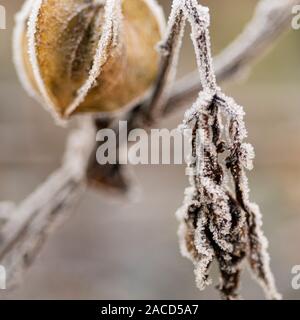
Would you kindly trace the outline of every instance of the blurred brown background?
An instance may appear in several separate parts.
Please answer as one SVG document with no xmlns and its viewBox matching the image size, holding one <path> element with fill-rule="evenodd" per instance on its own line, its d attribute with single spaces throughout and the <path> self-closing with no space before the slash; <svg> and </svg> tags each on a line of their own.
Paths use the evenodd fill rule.
<svg viewBox="0 0 300 320">
<path fill-rule="evenodd" d="M 12 292 L 0 292 L 0 298 L 53 299 L 204 299 L 219 298 L 213 286 L 201 293 L 195 287 L 192 263 L 180 257 L 177 240 L 177 222 L 173 214 L 181 204 L 183 197 L 183 190 L 187 183 L 183 166 L 139 166 L 133 168 L 139 180 L 142 192 L 141 200 L 136 203 L 113 201 L 95 191 L 89 191 L 81 200 L 72 217 L 46 244 L 39 259 L 27 273 L 21 287 Z M 285 298 L 300 299 L 300 292 L 291 288 L 291 267 L 300 263 L 300 211 L 300 125 L 299 91 L 300 75 L 300 31 L 290 30 L 279 42 L 273 50 L 256 65 L 248 79 L 223 86 L 226 92 L 234 96 L 238 102 L 245 106 L 247 114 L 246 119 L 249 131 L 249 141 L 254 144 L 256 151 L 255 169 L 250 175 L 252 199 L 259 203 L 264 214 L 264 228 L 270 242 L 272 265 L 279 287 Z M 7 31 L 0 30 L 0 104 L 0 200 L 21 201 L 59 165 L 64 146 L 64 140 L 67 130 L 55 126 L 49 114 L 27 96 L 17 80 L 12 61 L 11 40 L 14 13 L 22 6 L 23 0 L 5 0 L 0 3 L 7 8 Z M 212 17 L 211 35 L 215 54 L 237 35 L 251 15 L 256 2 L 252 0 L 201 1 L 210 6 Z M 187 32 L 186 40 L 182 51 L 179 75 L 195 68 L 193 53 Z M 243 287 L 244 296 L 251 299 L 262 298 L 261 291 L 245 272 Z M 160 126 L 174 128 L 181 120 L 181 113 L 164 122 Z M 161 0 L 168 15 L 171 0 Z M 213 278 L 217 285 L 217 272 Z"/>
</svg>

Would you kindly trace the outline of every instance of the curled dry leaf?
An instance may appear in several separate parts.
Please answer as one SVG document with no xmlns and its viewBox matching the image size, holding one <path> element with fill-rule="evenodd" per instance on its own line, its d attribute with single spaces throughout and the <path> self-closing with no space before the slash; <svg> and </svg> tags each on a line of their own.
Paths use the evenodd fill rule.
<svg viewBox="0 0 300 320">
<path fill-rule="evenodd" d="M 56 118 L 66 118 L 76 113 L 93 112 L 113 112 L 132 105 L 145 95 L 157 76 L 159 56 L 155 49 L 155 45 L 160 40 L 164 26 L 164 20 L 162 12 L 155 0 L 27 0 L 17 17 L 14 35 L 14 56 L 19 76 L 26 90 L 46 106 Z"/>
</svg>

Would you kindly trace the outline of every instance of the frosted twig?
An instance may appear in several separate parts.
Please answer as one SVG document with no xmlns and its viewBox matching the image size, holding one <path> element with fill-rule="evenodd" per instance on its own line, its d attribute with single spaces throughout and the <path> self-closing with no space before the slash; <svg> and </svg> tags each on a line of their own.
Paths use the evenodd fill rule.
<svg viewBox="0 0 300 320">
<path fill-rule="evenodd" d="M 172 5 L 172 10 L 169 18 L 174 22 L 169 25 L 164 39 L 158 45 L 158 49 L 161 55 L 159 74 L 151 96 L 143 108 L 148 116 L 147 122 L 159 119 L 162 115 L 162 110 L 167 101 L 169 91 L 173 84 L 176 76 L 177 66 L 179 58 L 179 53 L 182 43 L 184 28 L 186 20 L 180 7 L 180 1 L 174 1 Z"/>
<path fill-rule="evenodd" d="M 8 282 L 7 286 L 10 287 L 18 281 L 23 272 L 33 261 L 50 232 L 60 223 L 66 219 L 67 215 L 74 202 L 81 194 L 85 186 L 85 176 L 87 168 L 88 160 L 94 144 L 94 129 L 90 119 L 85 119 L 88 121 L 82 121 L 81 128 L 71 133 L 67 146 L 63 166 L 55 172 L 26 199 L 13 210 L 9 212 L 9 217 L 2 226 L 0 234 L 0 259 L 1 263 L 6 269 Z"/>
<path fill-rule="evenodd" d="M 250 70 L 251 65 L 259 59 L 275 44 L 277 39 L 290 27 L 291 21 L 291 10 L 294 5 L 300 4 L 300 0 L 260 0 L 255 10 L 254 16 L 251 20 L 245 27 L 242 33 L 219 54 L 214 59 L 214 67 L 216 76 L 219 82 L 227 81 L 233 78 L 242 72 Z M 167 103 L 162 113 L 165 115 L 175 112 L 180 108 L 184 107 L 196 99 L 198 94 L 201 89 L 201 85 L 199 82 L 199 73 L 196 71 L 188 74 L 176 82 L 172 89 Z"/>
</svg>

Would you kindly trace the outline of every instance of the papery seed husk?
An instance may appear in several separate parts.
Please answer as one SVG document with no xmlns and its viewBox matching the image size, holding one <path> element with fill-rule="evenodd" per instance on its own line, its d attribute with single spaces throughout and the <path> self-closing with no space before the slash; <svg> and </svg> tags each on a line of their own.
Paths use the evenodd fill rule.
<svg viewBox="0 0 300 320">
<path fill-rule="evenodd" d="M 122 0 L 122 15 L 120 31 L 117 35 L 114 26 L 109 30 L 110 36 L 103 40 L 109 22 L 106 15 L 104 2 L 93 0 L 28 0 L 18 17 L 15 32 L 14 42 L 15 60 L 18 72 L 23 84 L 29 93 L 41 100 L 54 115 L 59 118 L 65 118 L 72 114 L 87 112 L 112 112 L 124 109 L 131 106 L 143 97 L 154 82 L 158 72 L 159 56 L 154 47 L 161 38 L 163 26 L 163 18 L 158 6 L 154 0 Z M 116 36 L 118 43 L 113 43 Z"/>
</svg>

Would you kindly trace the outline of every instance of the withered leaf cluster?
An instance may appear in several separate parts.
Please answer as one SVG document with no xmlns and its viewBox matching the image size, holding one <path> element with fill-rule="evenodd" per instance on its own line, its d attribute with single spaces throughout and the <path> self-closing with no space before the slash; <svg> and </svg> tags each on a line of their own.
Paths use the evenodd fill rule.
<svg viewBox="0 0 300 320">
<path fill-rule="evenodd" d="M 220 283 L 218 287 L 224 299 L 240 299 L 239 289 L 241 275 L 244 265 L 247 261 L 253 274 L 263 288 L 267 299 L 279 299 L 280 295 L 277 291 L 269 263 L 269 256 L 267 250 L 267 241 L 262 231 L 262 219 L 258 206 L 249 200 L 249 190 L 246 170 L 251 169 L 254 152 L 250 144 L 244 143 L 247 133 L 245 126 L 243 108 L 235 103 L 233 99 L 226 96 L 217 85 L 212 62 L 210 45 L 209 26 L 210 20 L 208 8 L 199 5 L 197 0 L 174 0 L 168 26 L 169 34 L 167 39 L 172 38 L 172 32 L 182 35 L 182 31 L 175 27 L 182 19 L 188 21 L 191 25 L 192 32 L 191 36 L 194 45 L 200 77 L 201 84 L 203 89 L 194 105 L 187 111 L 181 128 L 192 129 L 192 152 L 188 170 L 190 185 L 186 190 L 183 206 L 178 210 L 177 215 L 180 222 L 179 235 L 182 254 L 192 260 L 195 266 L 196 281 L 199 288 L 204 289 L 211 281 L 209 277 L 210 268 L 214 260 L 218 263 L 220 274 Z M 171 48 L 166 40 L 164 49 L 171 52 Z M 173 63 L 177 63 L 178 58 L 174 54 Z M 185 28 L 182 23 L 181 29 Z"/>
</svg>

